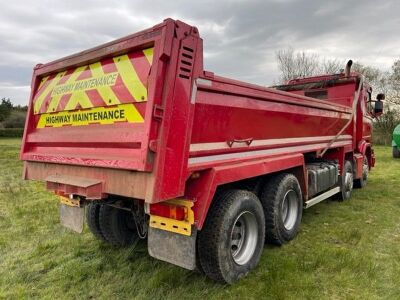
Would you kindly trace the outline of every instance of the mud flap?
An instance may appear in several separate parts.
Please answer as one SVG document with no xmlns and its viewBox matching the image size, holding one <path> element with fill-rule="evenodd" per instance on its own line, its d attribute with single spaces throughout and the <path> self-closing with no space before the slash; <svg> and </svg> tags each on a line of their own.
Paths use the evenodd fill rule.
<svg viewBox="0 0 400 300">
<path fill-rule="evenodd" d="M 62 203 L 60 203 L 60 221 L 61 225 L 78 233 L 82 233 L 83 231 L 84 215 L 84 207 L 79 207 L 66 205 Z"/>
<path fill-rule="evenodd" d="M 149 227 L 148 238 L 148 249 L 150 256 L 151 256 L 160 260 L 165 261 L 190 270 L 194 270 L 196 267 L 196 241 L 197 233 L 196 229 L 192 229 L 192 234 L 189 236 L 179 234 L 155 228 Z"/>
</svg>

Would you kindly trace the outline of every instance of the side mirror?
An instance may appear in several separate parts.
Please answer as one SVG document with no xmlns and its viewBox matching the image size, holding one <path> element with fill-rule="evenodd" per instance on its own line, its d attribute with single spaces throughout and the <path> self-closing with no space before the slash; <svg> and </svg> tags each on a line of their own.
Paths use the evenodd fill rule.
<svg viewBox="0 0 400 300">
<path fill-rule="evenodd" d="M 374 108 L 374 115 L 377 116 L 381 115 L 383 112 L 383 105 L 384 107 L 382 100 L 386 99 L 384 94 L 378 94 L 377 96 L 377 100 L 373 102 L 375 103 Z"/>
</svg>

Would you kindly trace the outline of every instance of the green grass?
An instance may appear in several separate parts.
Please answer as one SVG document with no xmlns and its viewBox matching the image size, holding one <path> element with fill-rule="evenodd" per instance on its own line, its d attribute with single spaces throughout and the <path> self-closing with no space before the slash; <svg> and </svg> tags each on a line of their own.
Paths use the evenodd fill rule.
<svg viewBox="0 0 400 300">
<path fill-rule="evenodd" d="M 351 200 L 343 203 L 328 200 L 305 211 L 300 233 L 294 241 L 282 247 L 265 247 L 259 267 L 238 283 L 230 286 L 216 284 L 197 273 L 185 270 L 149 257 L 144 242 L 131 249 L 115 249 L 96 240 L 87 230 L 81 236 L 63 229 L 59 224 L 57 198 L 45 190 L 43 183 L 21 181 L 22 164 L 18 159 L 20 141 L 13 139 L 0 139 L 0 298 L 10 299 L 31 298 L 63 299 L 68 298 L 122 299 L 133 298 L 145 299 L 214 298 L 219 299 L 238 298 L 306 299 L 400 299 L 400 160 L 392 160 L 390 147 L 376 147 L 377 165 L 371 174 L 367 188 L 355 191 Z"/>
</svg>

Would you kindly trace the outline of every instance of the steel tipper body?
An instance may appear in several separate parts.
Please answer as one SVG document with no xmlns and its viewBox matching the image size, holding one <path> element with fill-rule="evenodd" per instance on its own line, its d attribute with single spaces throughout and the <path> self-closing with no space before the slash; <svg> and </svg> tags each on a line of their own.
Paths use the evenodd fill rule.
<svg viewBox="0 0 400 300">
<path fill-rule="evenodd" d="M 375 161 L 371 145 L 371 120 L 373 113 L 368 111 L 371 89 L 358 73 L 348 73 L 297 80 L 276 88 L 266 88 L 217 76 L 203 69 L 202 41 L 196 28 L 179 21 L 168 19 L 150 29 L 48 64 L 37 66 L 34 70 L 30 103 L 21 152 L 24 162 L 24 179 L 45 180 L 48 189 L 61 196 L 61 223 L 77 231 L 82 231 L 84 206 L 89 229 L 100 239 L 118 246 L 130 245 L 137 238 L 148 238 L 149 253 L 155 257 L 189 269 L 201 268 L 209 277 L 219 281 L 233 282 L 255 267 L 262 252 L 264 241 L 281 244 L 293 239 L 299 228 L 303 207 L 308 207 L 334 195 L 340 200 L 349 198 L 354 183 L 362 188 Z"/>
</svg>

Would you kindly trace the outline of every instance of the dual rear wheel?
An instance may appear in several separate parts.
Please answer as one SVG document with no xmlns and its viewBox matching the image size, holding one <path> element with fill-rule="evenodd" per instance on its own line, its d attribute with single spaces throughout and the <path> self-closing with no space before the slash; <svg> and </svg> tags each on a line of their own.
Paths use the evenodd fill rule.
<svg viewBox="0 0 400 300">
<path fill-rule="evenodd" d="M 91 202 L 86 209 L 86 219 L 88 227 L 95 237 L 112 245 L 120 247 L 131 245 L 138 240 L 138 235 L 132 213 L 128 211 L 113 207 L 103 203 Z"/>
<path fill-rule="evenodd" d="M 260 198 L 250 191 L 238 190 L 227 190 L 218 194 L 214 200 L 208 214 L 205 224 L 198 237 L 198 255 L 201 268 L 207 276 L 214 280 L 225 283 L 231 283 L 239 279 L 257 266 L 261 256 L 265 241 L 280 245 L 294 238 L 298 231 L 302 214 L 302 199 L 300 187 L 297 178 L 291 174 L 279 174 L 264 185 L 261 192 Z"/>
<path fill-rule="evenodd" d="M 239 279 L 257 266 L 260 259 L 265 242 L 272 244 L 281 245 L 290 241 L 297 235 L 302 218 L 303 206 L 302 192 L 297 177 L 290 173 L 281 173 L 271 178 L 260 187 L 259 197 L 253 192 L 241 190 L 226 190 L 219 193 L 214 200 L 208 214 L 205 224 L 198 237 L 198 255 L 201 269 L 209 277 L 214 280 L 225 283 L 231 283 Z M 344 167 L 339 183 L 342 190 L 335 196 L 341 201 L 349 199 L 352 194 L 354 177 L 353 172 L 353 164 L 349 161 L 345 161 Z M 368 174 L 364 174 L 363 179 L 365 184 Z M 369 169 L 366 164 L 364 171 Z"/>
</svg>

